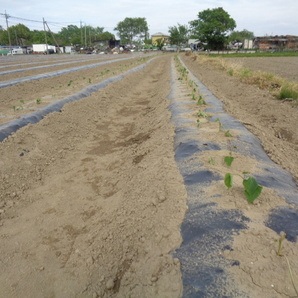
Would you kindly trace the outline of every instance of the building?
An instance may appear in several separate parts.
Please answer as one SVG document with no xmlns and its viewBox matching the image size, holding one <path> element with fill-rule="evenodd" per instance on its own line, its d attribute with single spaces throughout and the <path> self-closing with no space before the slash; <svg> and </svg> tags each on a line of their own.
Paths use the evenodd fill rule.
<svg viewBox="0 0 298 298">
<path fill-rule="evenodd" d="M 262 50 L 280 50 L 285 49 L 298 50 L 298 36 L 287 35 L 285 36 L 272 36 L 256 37 L 254 41 L 254 47 L 259 49 Z"/>
<path fill-rule="evenodd" d="M 244 41 L 243 48 L 246 49 L 253 49 L 254 44 L 253 46 L 253 40 L 249 39 L 245 39 Z"/>
<path fill-rule="evenodd" d="M 161 33 L 163 32 L 157 32 L 159 33 L 152 34 L 151 37 L 152 45 L 156 46 L 158 44 L 157 40 L 162 39 L 162 40 L 164 44 L 164 45 L 168 45 L 169 43 L 169 37 L 171 36 Z"/>
<path fill-rule="evenodd" d="M 44 44 L 32 44 L 33 52 L 34 53 L 40 53 L 38 54 L 42 53 L 43 54 L 48 52 L 49 54 L 56 53 L 56 47 L 52 45 Z"/>
</svg>

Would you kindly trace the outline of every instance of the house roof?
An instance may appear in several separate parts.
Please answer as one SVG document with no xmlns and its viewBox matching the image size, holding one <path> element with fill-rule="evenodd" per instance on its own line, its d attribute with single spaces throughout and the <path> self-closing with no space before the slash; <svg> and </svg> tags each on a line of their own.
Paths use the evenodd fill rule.
<svg viewBox="0 0 298 298">
<path fill-rule="evenodd" d="M 161 32 L 157 32 L 157 33 L 151 35 L 154 36 L 165 36 L 167 37 L 170 36 Z"/>
</svg>

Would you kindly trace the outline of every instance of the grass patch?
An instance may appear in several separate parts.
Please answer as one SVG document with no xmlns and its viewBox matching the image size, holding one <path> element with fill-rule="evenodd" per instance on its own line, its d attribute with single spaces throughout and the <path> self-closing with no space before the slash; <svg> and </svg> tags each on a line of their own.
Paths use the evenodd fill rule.
<svg viewBox="0 0 298 298">
<path fill-rule="evenodd" d="M 298 92 L 297 88 L 295 89 L 293 85 L 285 85 L 281 87 L 279 93 L 277 94 L 277 98 L 282 100 L 287 99 L 293 99 L 297 100 L 298 98 Z"/>
<path fill-rule="evenodd" d="M 298 52 L 290 51 L 286 52 L 261 52 L 249 53 L 243 52 L 224 54 L 209 54 L 207 55 L 212 55 L 212 57 L 216 57 L 233 58 L 255 57 L 296 57 L 298 56 Z"/>
</svg>

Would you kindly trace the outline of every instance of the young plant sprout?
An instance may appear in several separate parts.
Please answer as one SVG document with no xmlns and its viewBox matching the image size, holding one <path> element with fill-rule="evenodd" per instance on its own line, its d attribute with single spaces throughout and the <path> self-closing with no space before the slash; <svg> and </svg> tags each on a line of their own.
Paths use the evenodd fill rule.
<svg viewBox="0 0 298 298">
<path fill-rule="evenodd" d="M 262 191 L 263 187 L 258 184 L 255 178 L 251 176 L 247 177 L 245 176 L 249 174 L 248 172 L 243 172 L 242 175 L 237 174 L 238 176 L 242 178 L 243 182 L 242 182 L 244 189 L 244 193 L 248 203 L 252 204 L 253 203 L 255 199 L 259 197 Z M 233 185 L 233 179 L 234 175 L 230 173 L 227 173 L 224 178 L 224 182 L 227 188 L 230 189 Z M 229 167 L 231 166 L 233 161 L 234 161 L 234 159 L 231 155 L 229 156 L 224 157 L 224 161 L 227 166 Z"/>
</svg>

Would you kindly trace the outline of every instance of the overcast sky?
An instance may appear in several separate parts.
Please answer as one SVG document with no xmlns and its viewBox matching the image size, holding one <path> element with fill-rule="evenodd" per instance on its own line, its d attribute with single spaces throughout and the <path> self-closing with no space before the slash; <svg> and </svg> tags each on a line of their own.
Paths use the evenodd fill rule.
<svg viewBox="0 0 298 298">
<path fill-rule="evenodd" d="M 239 31 L 246 29 L 253 32 L 255 36 L 272 35 L 298 35 L 298 0 L 104 0 L 89 0 L 85 1 L 79 0 L 50 0 L 46 1 L 26 0 L 1 0 L 0 25 L 6 29 L 5 11 L 10 17 L 8 20 L 9 26 L 21 23 L 32 29 L 43 30 L 42 18 L 48 22 L 50 28 L 53 32 L 57 32 L 63 27 L 72 24 L 80 26 L 80 21 L 84 24 L 96 27 L 104 27 L 104 30 L 114 33 L 113 28 L 117 27 L 117 23 L 123 20 L 127 17 L 141 17 L 146 18 L 149 28 L 149 34 L 160 32 L 167 34 L 169 26 L 188 25 L 189 21 L 197 19 L 198 13 L 206 9 L 221 7 L 236 21 L 237 27 L 235 30 Z"/>
</svg>

